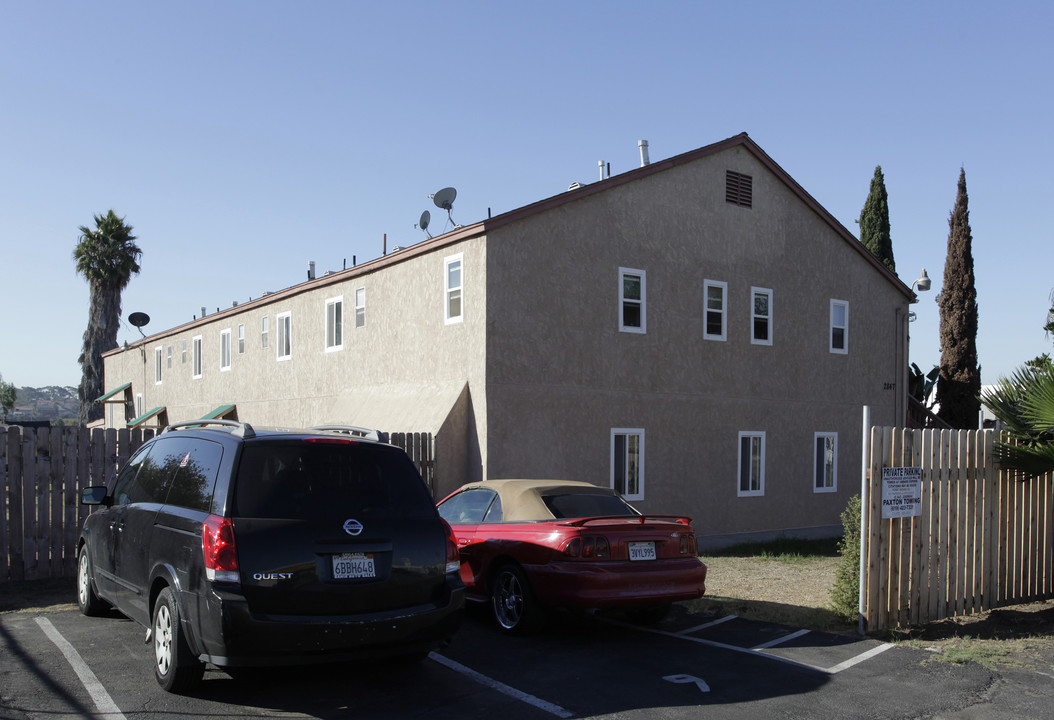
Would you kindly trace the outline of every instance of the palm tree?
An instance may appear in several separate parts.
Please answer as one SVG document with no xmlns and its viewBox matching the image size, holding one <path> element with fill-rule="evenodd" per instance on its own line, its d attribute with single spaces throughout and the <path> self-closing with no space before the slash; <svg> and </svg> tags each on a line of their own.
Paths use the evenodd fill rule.
<svg viewBox="0 0 1054 720">
<path fill-rule="evenodd" d="M 103 353 L 117 347 L 117 335 L 121 311 L 121 294 L 133 275 L 140 272 L 139 260 L 142 251 L 136 244 L 132 229 L 111 208 L 106 215 L 94 215 L 95 230 L 84 226 L 79 227 L 80 238 L 73 252 L 77 270 L 89 283 L 90 293 L 88 326 L 83 337 L 83 349 L 78 361 L 82 368 L 82 379 L 78 390 L 80 401 L 79 422 L 86 424 L 102 416 L 102 408 L 94 403 L 94 399 L 104 394 Z"/>
<path fill-rule="evenodd" d="M 1020 472 L 1025 479 L 1054 472 L 1054 367 L 1048 360 L 1045 364 L 1037 363 L 1019 368 L 1010 379 L 1002 377 L 994 388 L 983 393 L 982 402 L 1006 426 L 1011 442 L 1000 442 L 997 448 L 1003 467 Z"/>
</svg>

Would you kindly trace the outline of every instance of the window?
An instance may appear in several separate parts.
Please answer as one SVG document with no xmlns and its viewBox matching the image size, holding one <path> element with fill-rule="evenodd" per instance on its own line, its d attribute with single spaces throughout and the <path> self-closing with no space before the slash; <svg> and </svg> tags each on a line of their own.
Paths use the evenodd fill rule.
<svg viewBox="0 0 1054 720">
<path fill-rule="evenodd" d="M 611 430 L 611 487 L 630 500 L 644 500 L 644 430 L 616 428 Z"/>
<path fill-rule="evenodd" d="M 772 290 L 754 287 L 751 289 L 752 305 L 752 331 L 751 340 L 752 344 L 772 345 Z"/>
<path fill-rule="evenodd" d="M 142 394 L 136 394 L 134 406 L 135 410 L 135 417 L 137 418 L 141 416 L 143 412 L 143 398 Z"/>
<path fill-rule="evenodd" d="M 163 347 L 156 347 L 154 355 L 155 384 L 162 384 L 163 353 Z"/>
<path fill-rule="evenodd" d="M 365 323 L 365 288 L 358 288 L 355 293 L 355 327 L 358 328 L 364 327 Z"/>
<path fill-rule="evenodd" d="M 726 202 L 735 205 L 746 208 L 752 208 L 752 176 L 729 170 L 726 173 Z"/>
<path fill-rule="evenodd" d="M 325 346 L 327 352 L 342 349 L 343 343 L 343 297 L 332 298 L 326 301 L 326 313 Z"/>
<path fill-rule="evenodd" d="M 237 336 L 238 340 L 238 354 L 244 354 L 245 348 L 245 328 L 244 324 L 238 324 L 238 332 Z"/>
<path fill-rule="evenodd" d="M 705 307 L 704 328 L 704 339 L 725 341 L 727 336 L 726 313 L 727 283 L 713 280 L 704 280 Z"/>
<path fill-rule="evenodd" d="M 739 432 L 739 453 L 738 474 L 739 480 L 738 493 L 739 497 L 764 495 L 765 432 Z"/>
<path fill-rule="evenodd" d="M 192 378 L 200 378 L 202 375 L 202 368 L 203 364 L 202 359 L 202 336 L 196 336 L 192 338 L 193 353 L 192 362 Z"/>
<path fill-rule="evenodd" d="M 814 438 L 814 492 L 837 492 L 837 433 L 816 432 Z"/>
<path fill-rule="evenodd" d="M 168 344 L 166 351 L 167 358 L 166 359 L 166 363 L 167 369 L 171 369 L 172 365 L 172 346 Z"/>
<path fill-rule="evenodd" d="M 269 347 L 269 316 L 264 316 L 261 321 L 261 347 L 265 349 Z"/>
<path fill-rule="evenodd" d="M 849 302 L 840 300 L 831 300 L 830 305 L 830 353 L 848 354 L 848 318 Z"/>
<path fill-rule="evenodd" d="M 646 314 L 645 310 L 646 294 L 646 271 L 623 268 L 619 268 L 620 295 L 619 322 L 619 330 L 623 332 L 638 333 L 646 333 Z"/>
<path fill-rule="evenodd" d="M 232 340 L 231 329 L 226 329 L 220 332 L 220 371 L 228 371 L 231 367 L 231 352 L 232 348 L 231 341 Z"/>
<path fill-rule="evenodd" d="M 463 322 L 463 255 L 459 254 L 445 258 L 444 262 L 445 272 L 445 323 L 450 324 Z"/>
<path fill-rule="evenodd" d="M 181 364 L 186 364 L 187 360 L 187 356 L 188 350 L 187 341 L 183 339 L 182 343 L 181 358 Z"/>
<path fill-rule="evenodd" d="M 276 316 L 277 334 L 277 360 L 287 360 L 291 358 L 291 312 L 280 313 Z"/>
</svg>

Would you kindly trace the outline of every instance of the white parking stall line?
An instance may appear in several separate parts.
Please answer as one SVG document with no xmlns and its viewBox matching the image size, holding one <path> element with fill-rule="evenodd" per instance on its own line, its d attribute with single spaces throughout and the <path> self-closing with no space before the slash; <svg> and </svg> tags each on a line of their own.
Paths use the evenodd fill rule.
<svg viewBox="0 0 1054 720">
<path fill-rule="evenodd" d="M 828 674 L 835 674 L 888 650 L 895 646 L 886 642 L 882 644 L 827 669 Z"/>
<path fill-rule="evenodd" d="M 734 615 L 727 615 L 713 621 L 683 630 L 678 631 L 678 634 L 689 634 L 715 626 L 731 620 L 737 619 L 738 616 Z"/>
<path fill-rule="evenodd" d="M 53 625 L 46 617 L 36 617 L 35 621 L 49 639 L 53 642 L 66 658 L 94 702 L 100 713 L 99 717 L 105 720 L 125 720 L 125 716 L 121 712 L 100 682 L 76 650 Z"/>
<path fill-rule="evenodd" d="M 526 703 L 560 718 L 573 718 L 574 714 L 561 707 L 514 688 L 482 674 L 435 652 L 430 652 L 429 657 L 450 669 L 466 676 L 485 686 Z"/>
<path fill-rule="evenodd" d="M 705 639 L 700 637 L 645 627 L 608 618 L 602 621 L 610 624 L 649 633 L 665 636 L 698 644 L 762 657 L 789 665 L 833 675 L 877 655 L 895 646 L 887 643 L 872 648 L 854 657 L 830 667 L 819 666 L 763 651 L 767 647 L 773 646 L 809 632 L 809 630 L 802 630 L 782 637 L 770 643 L 754 647 L 743 647 Z"/>
<path fill-rule="evenodd" d="M 803 629 L 774 639 L 768 642 L 753 647 L 752 650 L 760 650 L 767 649 L 802 636 L 811 632 L 807 629 Z"/>
</svg>

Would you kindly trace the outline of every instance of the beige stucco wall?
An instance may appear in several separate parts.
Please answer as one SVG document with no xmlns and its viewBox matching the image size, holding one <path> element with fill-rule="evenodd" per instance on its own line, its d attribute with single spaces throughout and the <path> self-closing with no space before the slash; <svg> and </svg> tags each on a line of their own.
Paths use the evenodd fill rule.
<svg viewBox="0 0 1054 720">
<path fill-rule="evenodd" d="M 166 405 L 169 422 L 197 419 L 222 404 L 237 403 L 237 419 L 264 426 L 303 427 L 324 423 L 352 424 L 394 432 L 436 432 L 439 452 L 444 456 L 442 485 L 456 486 L 482 476 L 481 442 L 474 435 L 485 432 L 485 397 L 480 393 L 470 415 L 462 406 L 453 420 L 448 415 L 467 400 L 466 387 L 483 383 L 485 315 L 482 290 L 486 281 L 486 244 L 480 236 L 423 252 L 410 248 L 376 263 L 336 273 L 152 336 L 130 348 L 105 357 L 107 388 L 131 381 L 134 393 L 143 395 L 142 409 Z M 464 320 L 459 323 L 444 323 L 444 258 L 461 253 L 464 261 Z M 327 351 L 325 344 L 326 301 L 343 297 L 344 340 L 342 349 Z M 277 359 L 277 315 L 292 313 L 292 352 L 289 360 Z M 232 331 L 232 360 L 230 370 L 220 370 L 220 336 L 226 328 Z M 366 322 L 363 328 L 355 328 L 355 290 L 360 287 L 366 290 Z M 202 337 L 202 377 L 192 378 L 193 337 Z M 162 347 L 166 358 L 161 384 L 154 383 L 154 347 Z M 268 348 L 261 347 L 261 320 L 269 316 Z M 245 351 L 238 353 L 238 324 L 245 325 Z M 479 429 L 455 422 L 472 417 Z M 167 367 L 167 348 L 172 345 L 172 367 Z M 189 348 L 185 363 L 181 352 L 184 340 Z"/>
<path fill-rule="evenodd" d="M 902 293 L 747 150 L 735 149 L 588 197 L 489 233 L 488 347 L 489 477 L 554 476 L 610 483 L 611 428 L 645 429 L 645 500 L 634 503 L 647 512 L 691 514 L 702 534 L 760 532 L 776 528 L 837 526 L 848 497 L 858 491 L 862 405 L 871 405 L 875 424 L 894 424 L 898 394 L 884 385 L 897 382 L 907 359 L 900 344 L 906 301 Z M 761 497 L 737 497 L 738 432 L 766 432 L 765 494 Z M 646 271 L 646 335 L 618 332 L 619 267 Z M 838 432 L 838 492 L 813 493 L 813 433 Z M 706 279 L 728 282 L 728 329 L 726 342 L 703 340 L 703 284 Z M 773 346 L 750 344 L 751 286 L 773 290 Z M 830 299 L 849 301 L 849 354 L 831 354 L 828 342 Z M 753 175 L 753 209 L 744 209 L 724 202 L 726 168 Z"/>
</svg>

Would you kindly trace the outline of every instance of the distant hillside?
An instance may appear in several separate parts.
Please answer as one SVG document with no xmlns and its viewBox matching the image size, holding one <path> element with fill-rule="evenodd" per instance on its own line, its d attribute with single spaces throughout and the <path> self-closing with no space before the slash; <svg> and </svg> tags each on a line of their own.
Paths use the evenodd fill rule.
<svg viewBox="0 0 1054 720">
<path fill-rule="evenodd" d="M 26 387 L 16 388 L 16 400 L 14 408 L 8 416 L 8 420 L 48 420 L 55 424 L 57 420 L 67 421 L 71 419 L 75 422 L 78 416 L 79 402 L 77 388 L 69 386 L 48 386 L 40 388 Z"/>
</svg>

